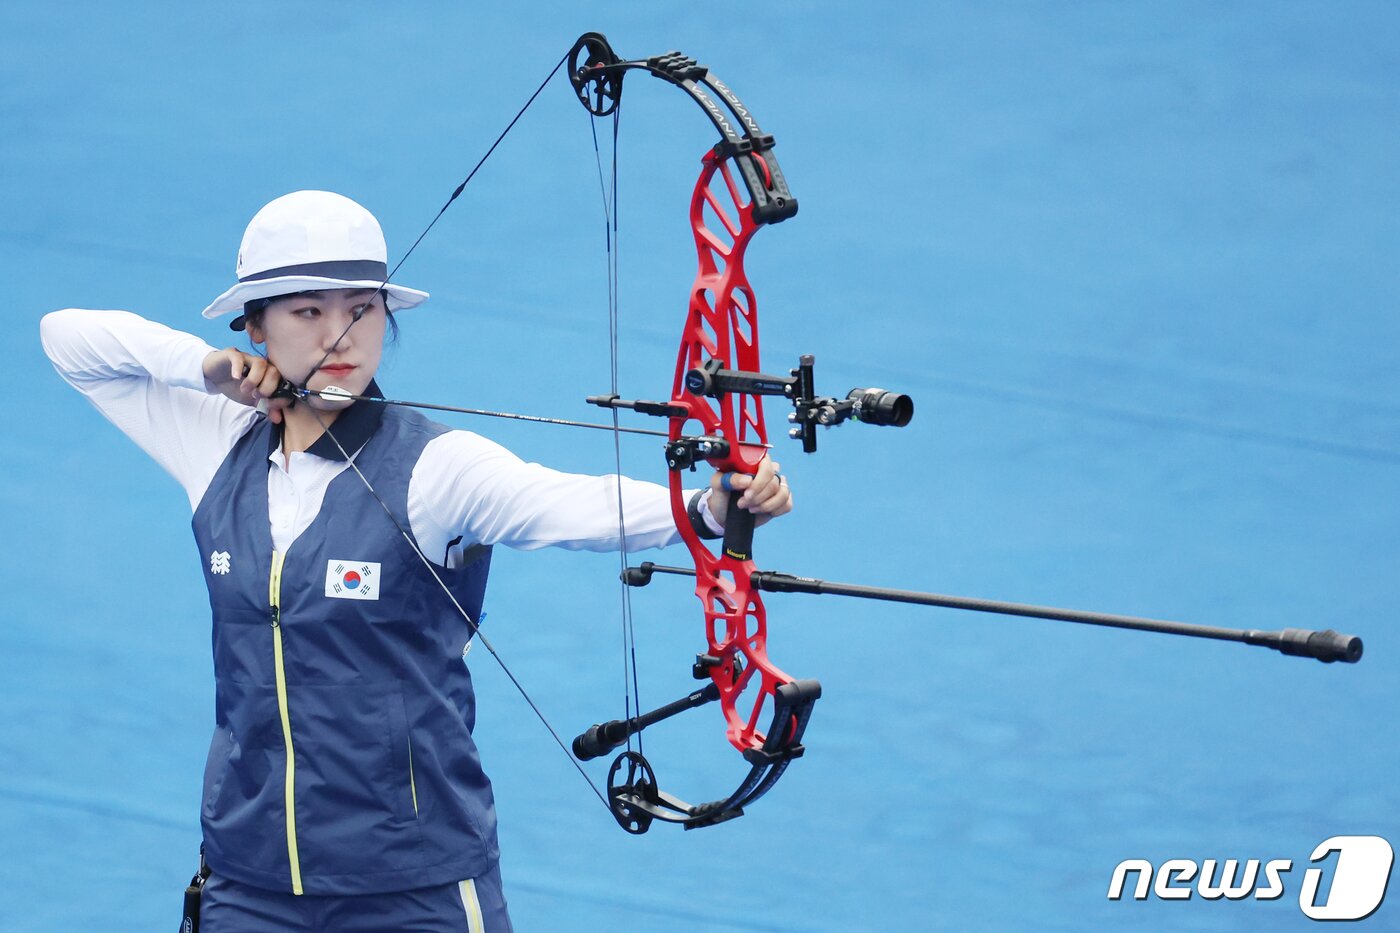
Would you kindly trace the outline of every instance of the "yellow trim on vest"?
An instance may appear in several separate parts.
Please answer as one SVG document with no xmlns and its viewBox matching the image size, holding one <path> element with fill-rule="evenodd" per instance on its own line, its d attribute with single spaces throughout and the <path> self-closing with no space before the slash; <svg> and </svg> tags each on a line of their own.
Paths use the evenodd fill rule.
<svg viewBox="0 0 1400 933">
<path fill-rule="evenodd" d="M 408 763 L 410 783 L 410 787 L 415 816 L 419 814 L 418 802 L 416 794 L 416 784 L 414 772 L 413 757 L 413 747 L 410 735 L 408 738 Z"/>
<path fill-rule="evenodd" d="M 459 891 L 468 922 L 470 933 L 485 933 L 485 926 L 479 900 L 476 891 L 474 879 L 459 882 Z"/>
<path fill-rule="evenodd" d="M 296 837 L 294 789 L 295 785 L 295 758 L 289 713 L 284 664 L 282 630 L 280 623 L 280 588 L 284 555 L 274 550 L 269 583 L 269 599 L 272 615 L 273 642 L 277 697 L 285 748 L 284 800 L 286 832 L 293 895 L 303 895 L 303 891 Z"/>
</svg>

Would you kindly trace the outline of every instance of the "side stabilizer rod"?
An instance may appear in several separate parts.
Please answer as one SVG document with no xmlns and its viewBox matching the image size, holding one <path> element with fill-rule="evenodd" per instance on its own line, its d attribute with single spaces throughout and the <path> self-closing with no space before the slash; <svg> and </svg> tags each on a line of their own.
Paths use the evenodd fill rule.
<svg viewBox="0 0 1400 933">
<path fill-rule="evenodd" d="M 1333 630 L 1315 631 L 1292 628 L 1275 631 L 1229 628 L 931 593 L 834 582 L 770 571 L 757 571 L 751 575 L 751 585 L 760 590 L 776 592 L 839 595 L 996 614 L 1026 617 L 1236 642 L 1269 648 L 1286 655 L 1313 658 L 1326 663 L 1338 661 L 1355 664 L 1363 655 L 1363 643 L 1361 637 L 1339 633 Z M 622 574 L 623 582 L 630 586 L 646 586 L 654 573 L 694 576 L 694 569 L 658 565 L 648 561 L 636 567 L 628 567 Z"/>
</svg>

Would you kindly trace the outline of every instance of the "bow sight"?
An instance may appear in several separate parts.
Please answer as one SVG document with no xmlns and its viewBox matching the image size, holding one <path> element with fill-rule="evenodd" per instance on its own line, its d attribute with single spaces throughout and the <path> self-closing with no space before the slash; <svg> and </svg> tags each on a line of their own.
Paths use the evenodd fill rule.
<svg viewBox="0 0 1400 933">
<path fill-rule="evenodd" d="M 833 427 L 849 419 L 873 425 L 902 427 L 909 424 L 914 414 L 914 401 L 907 395 L 880 388 L 852 388 L 844 399 L 816 395 L 814 384 L 814 355 L 801 355 L 799 366 L 785 376 L 726 369 L 714 358 L 685 373 L 684 384 L 686 392 L 719 400 L 729 392 L 756 396 L 784 396 L 795 408 L 787 420 L 796 426 L 789 430 L 789 437 L 802 441 L 805 453 L 816 451 L 816 426 Z M 728 444 L 722 437 L 680 437 L 666 447 L 667 464 L 672 469 L 694 468 L 697 460 L 724 457 Z M 589 396 L 586 402 L 605 408 L 625 409 L 660 417 L 685 417 L 689 410 L 683 406 L 652 401 L 622 399 L 614 395 Z"/>
<path fill-rule="evenodd" d="M 904 427 L 909 423 L 914 413 L 913 401 L 909 396 L 878 388 L 852 388 L 844 399 L 816 396 L 814 384 L 814 355 L 802 355 L 798 368 L 791 370 L 791 376 L 783 377 L 724 369 L 713 359 L 688 372 L 685 379 L 685 389 L 694 394 L 720 398 L 729 391 L 756 395 L 780 395 L 789 399 L 795 408 L 787 419 L 797 426 L 789 430 L 789 437 L 802 440 L 804 452 L 810 453 L 816 450 L 816 425 L 834 426 L 851 419 L 875 425 Z"/>
</svg>

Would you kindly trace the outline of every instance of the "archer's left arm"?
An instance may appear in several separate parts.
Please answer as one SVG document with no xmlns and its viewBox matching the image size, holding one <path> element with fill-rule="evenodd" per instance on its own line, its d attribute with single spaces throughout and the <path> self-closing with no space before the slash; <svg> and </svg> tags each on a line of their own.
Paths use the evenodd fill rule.
<svg viewBox="0 0 1400 933">
<path fill-rule="evenodd" d="M 668 490 L 664 486 L 625 478 L 568 473 L 524 461 L 498 444 L 470 431 L 450 431 L 429 442 L 415 467 L 409 489 L 408 512 L 411 528 L 426 556 L 441 563 L 449 542 L 496 544 L 528 550 L 551 546 L 599 551 L 619 550 L 622 540 L 618 511 L 619 499 L 623 506 L 628 551 L 667 546 L 680 540 L 671 512 Z M 712 532 L 720 528 L 719 523 L 704 514 L 709 490 L 687 491 L 687 501 L 698 499 L 696 510 Z"/>
</svg>

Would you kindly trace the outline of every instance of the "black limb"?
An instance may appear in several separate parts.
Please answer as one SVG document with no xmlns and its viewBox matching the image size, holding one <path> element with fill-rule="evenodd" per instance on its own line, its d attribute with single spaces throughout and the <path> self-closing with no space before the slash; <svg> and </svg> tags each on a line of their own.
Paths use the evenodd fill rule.
<svg viewBox="0 0 1400 933">
<path fill-rule="evenodd" d="M 774 137 L 762 131 L 750 110 L 725 83 L 692 58 L 675 51 L 636 62 L 618 59 L 605 37 L 598 33 L 586 33 L 575 43 L 568 57 L 570 80 L 580 101 L 591 114 L 601 117 L 615 112 L 620 98 L 623 74 L 629 69 L 641 68 L 681 89 L 698 104 L 722 137 L 714 148 L 715 157 L 729 160 L 737 167 L 751 200 L 751 215 L 758 224 L 777 223 L 796 215 L 799 205 L 789 188 L 773 151 Z"/>
<path fill-rule="evenodd" d="M 773 151 L 775 143 L 773 136 L 762 131 L 750 111 L 730 88 L 706 67 L 679 52 L 670 52 L 646 60 L 645 67 L 654 75 L 678 86 L 698 103 L 721 134 L 721 140 L 713 147 L 716 157 L 731 160 L 738 170 L 751 198 L 753 219 L 760 224 L 781 222 L 797 214 L 798 203 L 791 193 Z M 724 116 L 721 100 L 742 127 L 742 134 L 736 129 L 736 125 Z"/>
<path fill-rule="evenodd" d="M 1290 628 L 1279 631 L 1246 630 L 1111 614 L 834 582 L 770 571 L 756 571 L 750 578 L 751 585 L 762 591 L 775 592 L 838 595 L 1005 615 L 1043 619 L 1234 642 L 1269 648 L 1286 655 L 1311 658 L 1327 663 L 1337 662 L 1356 663 L 1363 657 L 1364 645 L 1360 637 L 1330 630 L 1316 631 Z M 631 586 L 645 586 L 655 573 L 694 576 L 694 569 L 664 566 L 645 561 L 640 567 L 626 569 L 622 581 Z"/>
<path fill-rule="evenodd" d="M 743 815 L 743 808 L 729 804 L 729 799 L 693 806 L 659 789 L 652 766 L 640 752 L 628 751 L 618 756 L 610 767 L 607 784 L 609 808 L 618 824 L 630 834 L 644 834 L 655 820 L 681 823 L 685 829 L 714 825 Z"/>
<path fill-rule="evenodd" d="M 568 57 L 569 79 L 581 103 L 592 115 L 600 117 L 613 113 L 620 101 L 624 71 L 616 67 L 620 61 L 604 35 L 590 31 L 581 36 L 572 47 Z"/>
<path fill-rule="evenodd" d="M 719 689 L 713 682 L 704 687 L 659 708 L 626 720 L 616 720 L 594 725 L 575 738 L 572 743 L 573 752 L 579 760 L 586 761 L 606 755 L 625 743 L 630 736 L 649 726 L 685 711 L 719 699 Z"/>
<path fill-rule="evenodd" d="M 621 826 L 630 833 L 644 833 L 654 820 L 681 824 L 687 830 L 713 825 L 741 816 L 745 808 L 767 793 L 785 771 L 788 765 L 806 750 L 801 742 L 815 702 L 821 695 L 821 686 L 816 680 L 800 680 L 779 686 L 775 693 L 773 718 L 762 748 L 747 750 L 743 755 L 752 767 L 745 779 L 729 797 L 694 805 L 660 790 L 649 762 L 637 752 L 625 751 L 614 761 L 609 771 L 608 790 L 611 811 Z"/>
</svg>

